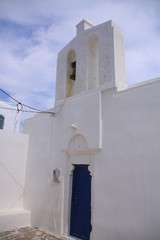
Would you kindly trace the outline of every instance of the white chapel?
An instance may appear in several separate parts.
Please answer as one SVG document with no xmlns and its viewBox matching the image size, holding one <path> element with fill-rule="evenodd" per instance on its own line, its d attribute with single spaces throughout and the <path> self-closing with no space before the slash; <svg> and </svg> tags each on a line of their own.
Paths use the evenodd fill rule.
<svg viewBox="0 0 160 240">
<path fill-rule="evenodd" d="M 64 239 L 103 240 L 160 240 L 160 192 L 159 188 L 160 174 L 160 129 L 159 125 L 160 119 L 160 78 L 154 79 L 132 86 L 127 86 L 125 76 L 125 54 L 123 37 L 120 29 L 112 20 L 95 26 L 86 20 L 82 20 L 76 27 L 77 31 L 76 36 L 58 53 L 55 107 L 50 110 L 54 115 L 41 114 L 26 120 L 24 125 L 25 157 L 21 160 L 24 162 L 23 169 L 25 176 L 22 180 L 19 190 L 22 194 L 21 201 L 11 208 L 15 226 L 28 225 L 42 229 Z M 5 201 L 5 207 L 0 205 L 2 210 L 8 209 L 3 195 L 3 204 Z M 11 228 L 10 224 L 5 223 L 5 228 Z M 0 216 L 0 223 L 4 219 Z M 18 219 L 21 212 L 21 221 Z M 10 187 L 8 182 L 8 192 Z M 8 202 L 9 207 L 12 202 Z"/>
</svg>

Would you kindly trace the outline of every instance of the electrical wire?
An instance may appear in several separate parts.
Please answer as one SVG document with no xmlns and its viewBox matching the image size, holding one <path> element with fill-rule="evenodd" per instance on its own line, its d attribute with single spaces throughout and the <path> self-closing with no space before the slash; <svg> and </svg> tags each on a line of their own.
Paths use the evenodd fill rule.
<svg viewBox="0 0 160 240">
<path fill-rule="evenodd" d="M 64 104 L 61 107 L 58 112 L 54 112 L 44 111 L 30 106 L 23 103 L 22 103 L 15 98 L 10 95 L 2 89 L 0 89 L 1 93 L 2 92 L 17 103 L 16 105 L 17 109 L 8 108 L 4 107 L 0 107 L 1 109 L 12 110 L 19 112 L 30 113 L 43 114 L 41 113 L 46 114 L 50 114 L 52 116 L 57 116 L 61 111 L 66 101 L 66 99 L 69 95 L 74 84 L 74 80 L 73 83 L 72 83 L 70 88 L 65 98 Z M 28 108 L 31 109 L 33 110 L 25 110 L 24 111 L 23 106 Z"/>
<path fill-rule="evenodd" d="M 36 108 L 34 108 L 25 104 L 23 104 L 19 101 L 10 95 L 6 92 L 4 90 L 0 89 L 0 91 L 1 91 L 10 98 L 19 104 L 29 108 L 40 112 L 40 111 L 42 112 L 44 111 Z"/>
<path fill-rule="evenodd" d="M 0 89 L 1 93 L 2 92 L 10 98 L 18 103 L 20 102 L 18 101 L 14 98 L 4 91 L 5 90 Z"/>
<path fill-rule="evenodd" d="M 21 110 L 18 110 L 25 113 L 31 113 L 42 114 L 42 113 L 46 114 L 44 113 L 54 115 L 56 114 L 53 112 L 46 112 L 48 111 L 44 112 L 46 111 L 42 112 L 35 111 L 27 110 L 23 110 L 25 109 Z M 1 107 L 0 105 L 0 109 L 10 110 L 15 111 L 17 111 L 17 109 L 8 108 L 6 107 Z"/>
<path fill-rule="evenodd" d="M 2 89 L 0 89 L 1 93 L 2 92 L 10 98 L 16 102 L 17 102 L 17 103 L 16 107 L 17 105 L 17 109 L 18 113 L 20 111 L 24 112 L 37 113 L 45 113 L 53 115 L 55 115 L 55 114 L 54 112 L 50 112 L 38 109 L 30 106 L 23 103 L 22 103 L 15 98 L 10 95 Z M 23 106 L 33 110 L 35 111 L 32 111 L 22 110 Z M 11 110 L 10 108 L 9 110 Z"/>
</svg>

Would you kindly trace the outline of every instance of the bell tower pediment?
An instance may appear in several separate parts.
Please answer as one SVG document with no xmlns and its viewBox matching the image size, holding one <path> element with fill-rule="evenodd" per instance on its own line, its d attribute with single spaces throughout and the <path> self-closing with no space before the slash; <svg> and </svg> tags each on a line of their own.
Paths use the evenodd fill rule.
<svg viewBox="0 0 160 240">
<path fill-rule="evenodd" d="M 106 22 L 97 26 L 94 26 L 86 20 L 82 20 L 77 26 L 77 36 L 60 51 L 58 56 L 57 67 L 56 92 L 56 100 L 55 104 L 67 98 L 82 92 L 101 87 L 102 85 L 107 86 L 107 85 L 115 87 L 119 90 L 126 88 L 125 71 L 125 59 L 123 38 L 120 29 L 111 21 Z"/>
</svg>

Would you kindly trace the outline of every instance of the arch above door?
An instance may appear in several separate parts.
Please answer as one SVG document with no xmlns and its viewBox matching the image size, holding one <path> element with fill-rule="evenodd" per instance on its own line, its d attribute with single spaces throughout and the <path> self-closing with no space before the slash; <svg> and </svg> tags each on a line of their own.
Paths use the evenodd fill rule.
<svg viewBox="0 0 160 240">
<path fill-rule="evenodd" d="M 100 149 L 98 148 L 89 148 L 88 143 L 85 137 L 81 134 L 77 134 L 75 135 L 71 138 L 69 142 L 68 147 L 67 149 L 63 149 L 63 151 L 69 155 L 85 155 L 94 154 L 100 151 Z"/>
</svg>

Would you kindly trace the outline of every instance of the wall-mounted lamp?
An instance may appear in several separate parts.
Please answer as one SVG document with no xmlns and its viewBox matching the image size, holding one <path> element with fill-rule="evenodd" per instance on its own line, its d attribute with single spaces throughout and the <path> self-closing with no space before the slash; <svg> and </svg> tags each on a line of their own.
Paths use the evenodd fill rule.
<svg viewBox="0 0 160 240">
<path fill-rule="evenodd" d="M 73 124 L 71 124 L 70 127 L 72 130 L 76 130 L 77 129 L 77 125 Z"/>
</svg>

